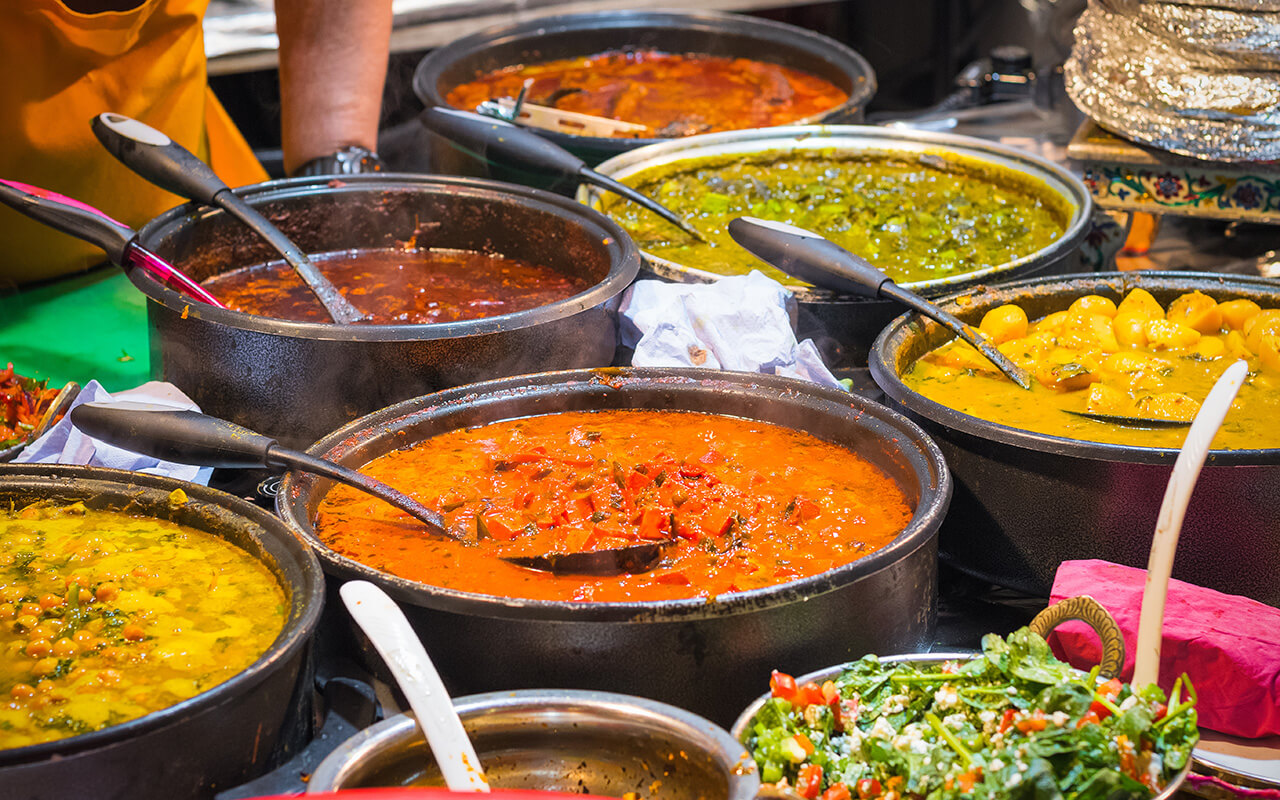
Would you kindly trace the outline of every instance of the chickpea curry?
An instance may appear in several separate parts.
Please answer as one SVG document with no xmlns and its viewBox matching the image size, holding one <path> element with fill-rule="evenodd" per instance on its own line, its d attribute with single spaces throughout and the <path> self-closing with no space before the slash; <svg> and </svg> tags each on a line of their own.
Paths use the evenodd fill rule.
<svg viewBox="0 0 1280 800">
<path fill-rule="evenodd" d="M 335 486 L 319 505 L 317 535 L 333 550 L 366 565 L 414 581 L 467 592 L 544 600 L 625 602 L 715 596 L 779 584 L 831 570 L 887 545 L 908 525 L 914 512 L 896 483 L 854 452 L 799 431 L 763 422 L 693 412 L 618 410 L 562 413 L 500 422 L 445 433 L 371 461 L 361 471 L 412 493 L 467 537 L 464 542 L 426 533 L 422 524 L 384 503 L 343 486 Z M 648 572 L 606 577 L 554 575 L 513 565 L 500 558 L 616 548 L 644 542 L 666 543 L 660 563 Z"/>
<path fill-rule="evenodd" d="M 312 262 L 368 318 L 362 321 L 372 324 L 431 324 L 483 318 L 522 311 L 563 300 L 589 288 L 591 281 L 523 260 L 474 251 L 409 248 L 371 248 L 312 255 Z M 294 271 L 282 261 L 242 268 L 215 276 L 202 283 L 208 290 L 231 308 L 249 314 L 296 321 L 329 322 L 332 318 Z"/>
<path fill-rule="evenodd" d="M 216 536 L 158 518 L 132 516 L 123 512 L 90 510 L 78 503 L 67 506 L 38 504 L 0 513 L 0 749 L 26 746 L 99 730 L 179 703 L 234 676 L 259 659 L 283 629 L 287 605 L 285 594 L 270 571 L 253 556 Z M 186 500 L 179 490 L 173 502 Z"/>
<path fill-rule="evenodd" d="M 625 228 L 643 252 L 688 267 L 723 275 L 736 275 L 758 270 L 785 285 L 802 286 L 807 284 L 761 261 L 731 240 L 727 224 L 740 215 L 788 223 L 814 232 L 869 260 L 900 284 L 942 279 L 1001 265 L 1033 254 L 1062 237 L 1072 213 L 1068 203 L 1039 180 L 957 157 L 906 153 L 846 153 L 824 149 L 792 152 L 768 152 L 692 158 L 639 171 L 622 180 L 672 210 L 696 227 L 709 240 L 702 243 L 649 211 L 612 195 L 601 201 L 602 208 Z"/>
<path fill-rule="evenodd" d="M 1165 308 L 1148 292 L 1141 288 L 1130 291 L 1118 305 L 1108 297 L 1093 294 L 1078 298 L 1068 307 L 1031 323 L 1021 306 L 1002 305 L 985 313 L 978 330 L 1038 379 L 1029 393 L 1017 387 L 969 345 L 954 339 L 913 363 L 901 377 L 905 384 L 922 395 L 958 411 L 1008 426 L 1068 438 L 1127 445 L 1176 448 L 1182 444 L 1186 429 L 1109 423 L 1075 416 L 1067 411 L 1187 421 L 1193 418 L 1212 385 L 1229 365 L 1243 358 L 1251 370 L 1213 444 L 1214 449 L 1280 448 L 1280 312 L 1243 298 L 1219 302 L 1199 291 L 1180 295 Z"/>
<path fill-rule="evenodd" d="M 643 125 L 648 129 L 637 137 L 677 137 L 700 133 L 784 125 L 816 117 L 844 103 L 850 95 L 831 82 L 807 72 L 764 61 L 697 54 L 674 54 L 651 50 L 607 51 L 589 56 L 508 67 L 481 75 L 448 91 L 446 101 L 454 107 L 474 111 L 482 101 L 517 96 L 528 79 L 533 81 L 525 99 L 530 103 Z"/>
</svg>

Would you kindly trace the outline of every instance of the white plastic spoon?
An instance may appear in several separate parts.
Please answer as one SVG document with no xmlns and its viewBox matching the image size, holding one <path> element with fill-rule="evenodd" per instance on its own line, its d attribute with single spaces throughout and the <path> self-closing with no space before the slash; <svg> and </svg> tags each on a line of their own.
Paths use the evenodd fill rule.
<svg viewBox="0 0 1280 800">
<path fill-rule="evenodd" d="M 1247 361 L 1237 361 L 1225 370 L 1213 386 L 1195 417 L 1177 458 L 1161 505 L 1149 559 L 1141 607 L 1132 684 L 1136 687 L 1156 683 L 1158 678 L 1164 613 L 1169 581 L 1177 545 L 1187 506 L 1212 442 L 1248 372 Z"/>
<path fill-rule="evenodd" d="M 388 666 L 415 714 L 448 787 L 452 791 L 488 792 L 490 788 L 484 776 L 480 761 L 433 663 L 399 607 L 385 592 L 372 583 L 357 580 L 347 582 L 340 587 L 340 594 L 348 610 Z"/>
</svg>

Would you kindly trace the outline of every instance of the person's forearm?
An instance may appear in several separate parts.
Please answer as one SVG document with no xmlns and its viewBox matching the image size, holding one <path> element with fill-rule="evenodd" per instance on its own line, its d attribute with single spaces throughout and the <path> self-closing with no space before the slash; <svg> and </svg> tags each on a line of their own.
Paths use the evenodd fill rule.
<svg viewBox="0 0 1280 800">
<path fill-rule="evenodd" d="M 287 174 L 314 158 L 329 155 L 345 146 L 360 145 L 376 151 L 378 125 L 387 63 L 392 16 L 391 0 L 275 0 L 280 49 L 280 71 L 284 164 Z"/>
</svg>

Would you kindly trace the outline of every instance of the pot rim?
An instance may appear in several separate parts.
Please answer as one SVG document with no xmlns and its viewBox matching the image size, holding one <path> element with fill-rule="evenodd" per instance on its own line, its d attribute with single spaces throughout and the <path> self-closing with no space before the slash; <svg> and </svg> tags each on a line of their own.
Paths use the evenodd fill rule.
<svg viewBox="0 0 1280 800">
<path fill-rule="evenodd" d="M 568 298 L 518 312 L 471 320 L 426 324 L 341 324 L 284 320 L 209 306 L 166 286 L 139 269 L 126 269 L 132 283 L 152 300 L 177 313 L 238 329 L 277 336 L 314 340 L 366 342 L 442 340 L 521 329 L 569 317 L 599 305 L 620 294 L 636 278 L 640 263 L 639 252 L 629 235 L 611 219 L 568 198 L 546 191 L 488 179 L 403 173 L 375 173 L 344 176 L 335 181 L 333 176 L 279 179 L 235 188 L 234 192 L 253 204 L 317 194 L 328 194 L 419 190 L 521 204 L 543 213 L 570 217 L 603 243 L 612 261 L 605 279 Z M 144 245 L 168 228 L 189 226 L 226 212 L 191 202 L 164 212 L 142 227 L 134 240 Z"/>
<path fill-rule="evenodd" d="M 694 159 L 724 155 L 815 150 L 836 147 L 851 153 L 903 152 L 918 155 L 944 153 L 1023 174 L 1039 182 L 1073 209 L 1063 233 L 1047 246 L 1012 261 L 948 277 L 899 284 L 915 292 L 935 296 L 987 281 L 994 281 L 1059 259 L 1074 251 L 1087 236 L 1094 207 L 1092 197 L 1082 180 L 1066 169 L 1034 153 L 966 135 L 943 132 L 895 129 L 871 125 L 831 125 L 795 125 L 704 134 L 666 141 L 622 153 L 600 164 L 595 170 L 617 180 L 647 169 L 667 166 Z M 712 282 L 725 276 L 685 265 L 641 251 L 646 263 L 661 276 L 685 282 Z M 872 299 L 812 286 L 787 286 L 801 302 L 876 302 Z M 581 183 L 576 196 L 580 202 L 598 211 L 604 191 Z"/>
<path fill-rule="evenodd" d="M 26 463 L 0 465 L 0 493 L 22 488 L 63 490 L 65 495 L 89 498 L 113 491 L 138 491 L 138 497 L 161 498 L 178 489 L 186 493 L 190 502 L 212 506 L 246 519 L 265 534 L 258 537 L 266 550 L 294 559 L 299 572 L 297 585 L 291 586 L 273 571 L 282 587 L 291 591 L 290 612 L 278 637 L 250 666 L 221 683 L 176 704 L 106 728 L 52 741 L 0 750 L 0 768 L 51 761 L 119 743 L 175 723 L 190 714 L 224 705 L 238 694 L 261 683 L 273 671 L 307 646 L 318 624 L 324 600 L 324 575 L 319 562 L 306 541 L 264 509 L 230 494 L 201 485 L 162 476 L 99 467 Z M 286 564 L 280 563 L 280 573 L 286 573 Z"/>
<path fill-rule="evenodd" d="M 714 10 L 689 11 L 676 8 L 660 8 L 649 10 L 638 9 L 553 15 L 512 23 L 501 23 L 452 42 L 427 54 L 416 67 L 413 79 L 414 92 L 425 106 L 453 108 L 439 92 L 439 81 L 443 73 L 459 61 L 490 48 L 525 39 L 535 41 L 541 36 L 572 32 L 646 28 L 680 28 L 706 32 L 714 36 L 726 32 L 756 35 L 768 44 L 793 44 L 819 54 L 856 81 L 845 102 L 791 124 L 807 124 L 854 114 L 871 100 L 878 87 L 873 68 L 861 54 L 836 40 L 811 30 L 781 22 Z M 597 145 L 623 150 L 674 141 L 669 138 L 592 137 L 532 129 L 556 141 Z"/>
<path fill-rule="evenodd" d="M 460 717 L 506 709 L 541 708 L 553 711 L 567 707 L 626 708 L 666 722 L 674 729 L 704 737 L 721 751 L 731 762 L 723 765 L 730 780 L 751 776 L 755 787 L 759 784 L 758 773 L 743 745 L 725 729 L 702 716 L 670 704 L 640 696 L 596 690 L 568 689 L 520 689 L 465 695 L 452 701 Z M 338 791 L 342 769 L 349 763 L 390 748 L 405 738 L 419 736 L 417 719 L 412 711 L 405 711 L 375 723 L 338 744 L 322 761 L 312 774 L 305 794 Z M 751 767 L 735 771 L 732 766 L 738 763 Z"/>
<path fill-rule="evenodd" d="M 601 368 L 523 375 L 463 386 L 404 401 L 358 419 L 317 441 L 306 453 L 358 467 L 365 462 L 359 448 L 417 420 L 445 417 L 476 404 L 523 398 L 553 397 L 562 391 L 601 392 L 688 387 L 707 392 L 730 388 L 792 401 L 801 409 L 803 398 L 818 402 L 831 415 L 843 408 L 865 428 L 896 445 L 926 467 L 930 475 L 916 474 L 921 494 L 911 521 L 886 547 L 822 573 L 780 584 L 711 598 L 696 597 L 664 601 L 580 602 L 511 598 L 433 586 L 379 571 L 333 551 L 314 532 L 306 502 L 324 480 L 311 475 L 286 472 L 276 501 L 278 515 L 311 545 L 328 571 L 344 579 L 363 579 L 378 583 L 396 599 L 418 606 L 488 618 L 583 622 L 655 622 L 729 616 L 809 599 L 863 580 L 927 545 L 936 535 L 950 501 L 953 482 L 940 450 L 918 425 L 897 412 L 860 396 L 781 376 L 680 368 Z"/>
<path fill-rule="evenodd" d="M 1096 442 L 1029 431 L 1000 424 L 962 413 L 920 395 L 902 382 L 891 359 L 897 343 L 917 335 L 905 330 L 907 326 L 920 321 L 920 316 L 912 312 L 900 316 L 883 329 L 873 343 L 868 364 L 873 379 L 889 398 L 915 414 L 963 434 L 1002 445 L 1054 455 L 1101 461 L 1172 465 L 1179 452 L 1177 448 L 1151 447 Z M 1163 289 L 1186 290 L 1231 286 L 1249 287 L 1274 292 L 1280 301 L 1280 281 L 1221 273 L 1169 271 L 1142 271 L 1127 273 L 1082 273 L 1026 279 L 988 288 L 1003 295 L 1019 289 L 1030 290 L 1059 286 L 1064 290 L 1073 282 L 1091 282 L 1089 289 L 1108 288 L 1122 294 L 1132 289 L 1153 286 Z M 1206 466 L 1254 466 L 1280 464 L 1280 448 L 1259 449 L 1209 450 Z M 973 293 L 969 291 L 948 295 L 937 303 L 963 318 L 975 315 L 988 306 L 979 303 L 960 308 L 955 301 Z M 1016 302 L 1016 297 L 1000 297 L 999 302 Z"/>
</svg>

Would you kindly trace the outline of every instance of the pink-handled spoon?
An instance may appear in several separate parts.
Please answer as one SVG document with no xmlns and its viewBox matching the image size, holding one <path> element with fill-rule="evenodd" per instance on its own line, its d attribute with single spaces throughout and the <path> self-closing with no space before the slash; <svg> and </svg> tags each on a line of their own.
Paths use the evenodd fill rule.
<svg viewBox="0 0 1280 800">
<path fill-rule="evenodd" d="M 123 268 L 138 267 L 163 283 L 180 289 L 193 298 L 220 308 L 228 308 L 196 282 L 172 265 L 140 245 L 135 231 L 99 210 L 73 198 L 45 189 L 16 181 L 0 179 L 0 202 L 53 228 L 89 242 L 103 249 L 114 264 Z"/>
</svg>

